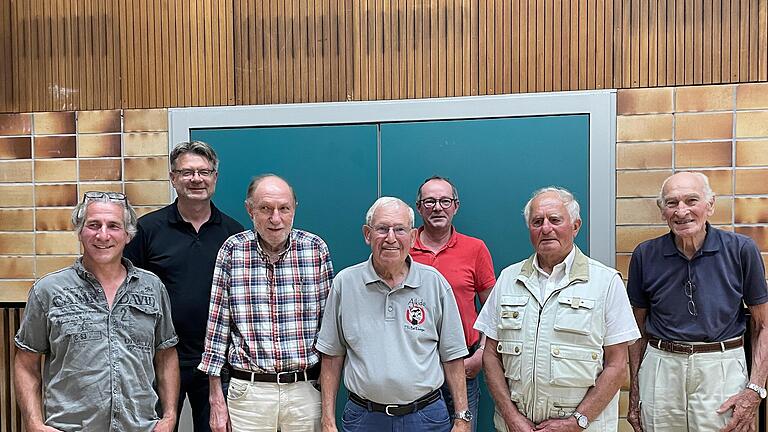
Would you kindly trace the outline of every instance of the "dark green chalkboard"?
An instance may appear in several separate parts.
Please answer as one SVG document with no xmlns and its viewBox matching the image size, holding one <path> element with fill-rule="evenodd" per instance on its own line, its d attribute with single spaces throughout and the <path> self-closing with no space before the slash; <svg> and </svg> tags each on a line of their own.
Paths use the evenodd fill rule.
<svg viewBox="0 0 768 432">
<path fill-rule="evenodd" d="M 224 129 L 199 129 L 190 131 L 190 137 L 208 142 L 215 148 L 221 160 L 218 189 L 214 200 L 219 207 L 248 227 L 253 227 L 243 207 L 247 183 L 254 175 L 271 172 L 284 176 L 294 187 L 300 201 L 294 226 L 320 234 L 330 246 L 336 271 L 366 259 L 370 251 L 363 241 L 361 231 L 365 213 L 377 196 L 379 187 L 383 195 L 396 196 L 413 205 L 417 188 L 425 178 L 437 174 L 451 178 L 459 187 L 461 206 L 454 222 L 460 231 L 483 239 L 491 250 L 497 275 L 505 267 L 530 255 L 531 249 L 521 210 L 534 190 L 551 184 L 569 188 L 581 203 L 583 224 L 576 242 L 585 252 L 589 252 L 589 114 L 575 115 L 321 126 L 259 127 Z M 484 388 L 478 431 L 493 431 L 491 399 Z M 337 413 L 343 406 L 346 392 L 341 391 Z"/>
</svg>

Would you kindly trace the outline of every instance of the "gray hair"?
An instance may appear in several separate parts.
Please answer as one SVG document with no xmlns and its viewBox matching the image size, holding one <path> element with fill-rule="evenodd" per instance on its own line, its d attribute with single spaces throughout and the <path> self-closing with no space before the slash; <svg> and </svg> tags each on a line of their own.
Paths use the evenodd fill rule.
<svg viewBox="0 0 768 432">
<path fill-rule="evenodd" d="M 530 212 L 532 203 L 539 195 L 551 192 L 557 193 L 560 199 L 566 208 L 573 223 L 574 221 L 581 220 L 580 213 L 580 206 L 571 192 L 564 188 L 549 186 L 536 190 L 526 204 L 524 208 L 523 213 L 526 223 L 529 223 Z"/>
<path fill-rule="evenodd" d="M 656 200 L 657 205 L 660 209 L 664 209 L 664 189 L 667 183 L 674 175 L 683 173 L 690 174 L 700 179 L 703 185 L 704 200 L 708 202 L 712 200 L 715 195 L 710 185 L 708 177 L 704 174 L 700 172 L 682 171 L 671 175 L 664 180 L 660 189 L 659 194 Z"/>
<path fill-rule="evenodd" d="M 375 211 L 381 207 L 385 207 L 397 205 L 404 207 L 408 209 L 409 217 L 409 228 L 413 228 L 415 221 L 415 217 L 414 210 L 407 204 L 402 200 L 398 198 L 385 196 L 377 199 L 369 209 L 366 214 L 366 225 L 371 225 Z"/>
<path fill-rule="evenodd" d="M 250 206 L 254 204 L 252 200 L 252 195 L 262 181 L 268 178 L 276 178 L 281 180 L 287 184 L 291 193 L 294 202 L 294 206 L 298 206 L 298 201 L 294 190 L 291 184 L 286 180 L 284 178 L 272 173 L 265 173 L 252 178 L 247 188 L 245 203 Z"/>
<path fill-rule="evenodd" d="M 201 141 L 191 141 L 187 142 L 180 142 L 171 151 L 169 159 L 171 170 L 176 168 L 175 164 L 178 158 L 185 154 L 191 153 L 203 157 L 210 162 L 212 170 L 217 171 L 219 162 L 217 154 L 209 144 Z"/>
<path fill-rule="evenodd" d="M 136 213 L 128 201 L 127 197 L 123 200 L 110 199 L 107 195 L 100 198 L 84 198 L 74 209 L 71 216 L 71 221 L 77 234 L 80 235 L 84 226 L 87 207 L 91 204 L 96 202 L 105 203 L 113 203 L 123 206 L 123 225 L 128 237 L 129 242 L 137 234 L 137 224 L 138 218 Z"/>
</svg>

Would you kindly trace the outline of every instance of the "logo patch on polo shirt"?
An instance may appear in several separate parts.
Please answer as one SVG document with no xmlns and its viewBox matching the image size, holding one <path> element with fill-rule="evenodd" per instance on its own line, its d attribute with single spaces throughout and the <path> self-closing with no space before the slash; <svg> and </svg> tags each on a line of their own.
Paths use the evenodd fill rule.
<svg viewBox="0 0 768 432">
<path fill-rule="evenodd" d="M 424 331 L 424 329 L 421 325 L 426 321 L 427 315 L 427 309 L 425 306 L 425 302 L 421 299 L 412 298 L 409 302 L 405 312 L 405 319 L 407 323 L 404 327 L 407 330 L 413 330 Z"/>
</svg>

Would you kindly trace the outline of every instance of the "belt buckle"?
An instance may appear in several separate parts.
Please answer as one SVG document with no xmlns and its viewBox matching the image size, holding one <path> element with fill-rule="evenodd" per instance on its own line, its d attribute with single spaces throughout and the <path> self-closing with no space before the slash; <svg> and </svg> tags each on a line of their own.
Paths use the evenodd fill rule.
<svg viewBox="0 0 768 432">
<path fill-rule="evenodd" d="M 684 344 L 676 343 L 677 349 L 679 349 L 681 354 L 693 355 L 694 353 L 694 346 L 690 344 Z"/>
<path fill-rule="evenodd" d="M 396 416 L 396 414 L 393 414 L 389 412 L 390 408 L 396 408 L 399 406 L 397 405 L 386 405 L 385 409 L 385 413 L 389 416 Z"/>
<path fill-rule="evenodd" d="M 291 374 L 295 374 L 295 372 L 278 372 L 277 375 L 277 384 L 280 385 L 286 384 L 290 384 L 290 382 L 282 382 L 281 380 L 281 376 L 288 376 Z"/>
</svg>

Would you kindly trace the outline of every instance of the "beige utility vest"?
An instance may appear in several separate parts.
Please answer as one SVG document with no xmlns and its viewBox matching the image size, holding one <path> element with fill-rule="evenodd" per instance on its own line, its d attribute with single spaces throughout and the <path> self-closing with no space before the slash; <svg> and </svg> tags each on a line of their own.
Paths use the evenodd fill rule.
<svg viewBox="0 0 768 432">
<path fill-rule="evenodd" d="M 603 369 L 603 349 L 605 330 L 605 301 L 610 284 L 617 271 L 587 257 L 577 247 L 573 263 L 569 273 L 546 299 L 539 300 L 540 293 L 533 264 L 533 257 L 503 270 L 495 289 L 501 289 L 497 311 L 499 318 L 498 344 L 511 397 L 522 414 L 535 423 L 552 418 L 567 418 L 572 414 Z M 600 416 L 590 420 L 588 431 L 616 431 L 618 420 L 618 392 Z"/>
</svg>

